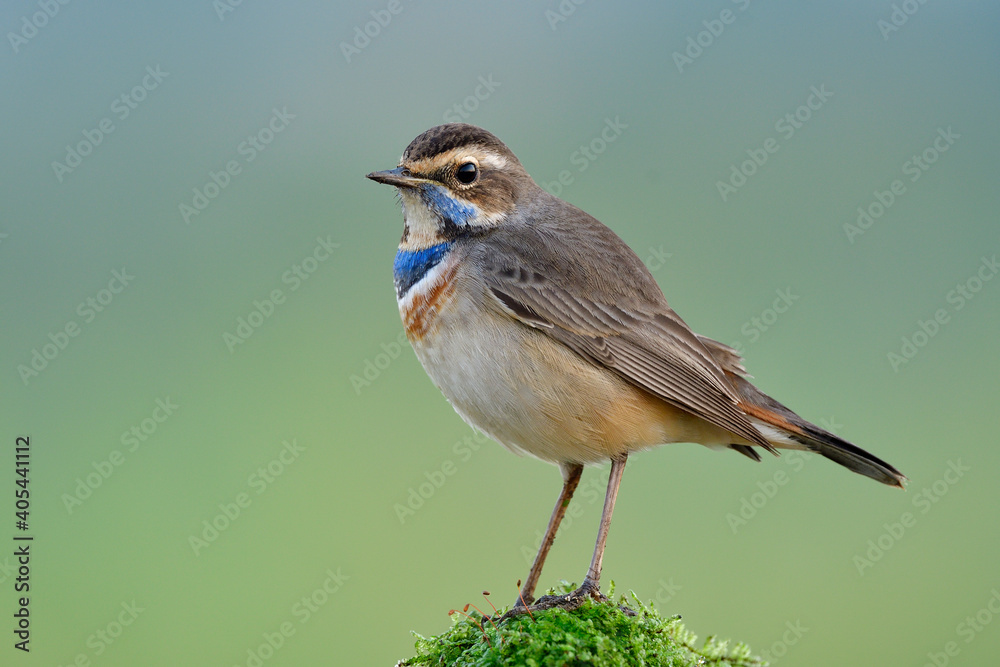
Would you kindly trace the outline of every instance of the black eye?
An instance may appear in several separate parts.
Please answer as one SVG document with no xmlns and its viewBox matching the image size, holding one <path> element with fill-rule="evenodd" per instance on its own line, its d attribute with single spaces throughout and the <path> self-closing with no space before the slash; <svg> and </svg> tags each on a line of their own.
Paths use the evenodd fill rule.
<svg viewBox="0 0 1000 667">
<path fill-rule="evenodd" d="M 477 165 L 471 162 L 466 162 L 458 168 L 455 175 L 458 181 L 464 184 L 470 184 L 474 182 L 478 175 L 478 169 Z"/>
</svg>

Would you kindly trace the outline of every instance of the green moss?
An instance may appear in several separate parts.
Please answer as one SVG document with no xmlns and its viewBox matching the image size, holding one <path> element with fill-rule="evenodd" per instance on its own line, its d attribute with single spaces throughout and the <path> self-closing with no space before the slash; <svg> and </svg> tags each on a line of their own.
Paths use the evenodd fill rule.
<svg viewBox="0 0 1000 667">
<path fill-rule="evenodd" d="M 746 645 L 740 643 L 730 649 L 728 642 L 719 642 L 710 637 L 699 647 L 695 635 L 685 629 L 678 616 L 663 618 L 632 595 L 631 608 L 637 612 L 635 616 L 627 615 L 617 604 L 590 600 L 574 611 L 555 609 L 514 617 L 496 627 L 473 611 L 473 622 L 460 614 L 453 615 L 453 627 L 442 635 L 426 638 L 415 633 L 417 656 L 397 663 L 402 666 L 437 665 L 460 667 L 478 667 L 512 665 L 543 667 L 550 665 L 639 666 L 683 667 L 697 665 L 711 665 L 717 667 L 755 667 L 767 664 L 752 655 Z M 563 581 L 561 588 L 551 592 L 559 594 L 571 592 L 575 587 Z M 623 595 L 618 605 L 627 601 Z M 614 594 L 612 583 L 609 599 Z"/>
</svg>

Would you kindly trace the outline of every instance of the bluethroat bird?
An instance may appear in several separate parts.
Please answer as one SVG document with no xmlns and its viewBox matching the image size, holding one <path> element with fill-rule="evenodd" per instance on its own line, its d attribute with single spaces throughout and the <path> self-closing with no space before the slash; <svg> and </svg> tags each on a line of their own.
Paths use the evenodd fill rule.
<svg viewBox="0 0 1000 667">
<path fill-rule="evenodd" d="M 668 305 L 663 293 L 641 260 L 615 233 L 587 213 L 539 188 L 507 146 L 491 133 L 469 124 L 453 123 L 431 128 L 408 144 L 397 168 L 368 174 L 366 178 L 398 188 L 405 225 L 394 263 L 395 292 L 406 334 L 424 369 L 464 420 L 514 452 L 530 454 L 560 466 L 564 483 L 537 555 L 514 607 L 530 606 L 543 564 L 585 464 L 612 463 L 593 559 L 580 588 L 564 597 L 545 596 L 535 607 L 577 607 L 587 596 L 600 598 L 599 579 L 610 522 L 627 457 L 631 452 L 666 443 L 687 442 L 731 449 L 759 462 L 758 447 L 776 455 L 778 449 L 808 450 L 885 484 L 902 488 L 906 478 L 890 464 L 802 418 L 749 383 L 740 355 L 731 347 L 694 333 Z"/>
</svg>

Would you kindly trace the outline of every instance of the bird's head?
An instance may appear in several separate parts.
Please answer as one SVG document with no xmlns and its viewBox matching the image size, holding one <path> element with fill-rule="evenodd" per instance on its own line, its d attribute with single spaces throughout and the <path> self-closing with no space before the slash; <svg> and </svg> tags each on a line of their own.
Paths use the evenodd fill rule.
<svg viewBox="0 0 1000 667">
<path fill-rule="evenodd" d="M 412 247 L 425 247 L 486 231 L 500 224 L 508 214 L 516 208 L 519 196 L 536 186 L 514 154 L 494 135 L 476 126 L 460 123 L 451 123 L 432 128 L 415 138 L 405 150 L 397 168 L 368 174 L 366 178 L 398 188 L 403 208 L 405 225 L 403 242 Z"/>
</svg>

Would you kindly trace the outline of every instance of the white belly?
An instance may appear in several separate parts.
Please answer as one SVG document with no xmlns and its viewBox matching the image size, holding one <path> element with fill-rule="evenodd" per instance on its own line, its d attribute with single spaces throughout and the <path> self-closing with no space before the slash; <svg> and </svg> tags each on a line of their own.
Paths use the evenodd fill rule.
<svg viewBox="0 0 1000 667">
<path fill-rule="evenodd" d="M 445 261 L 400 300 L 400 311 L 411 343 L 426 372 L 466 422 L 513 450 L 554 462 L 598 463 L 623 453 L 667 442 L 713 440 L 717 434 L 704 431 L 717 429 L 631 385 L 604 368 L 597 367 L 547 336 L 472 298 L 476 291 L 456 278 L 455 268 Z"/>
</svg>

